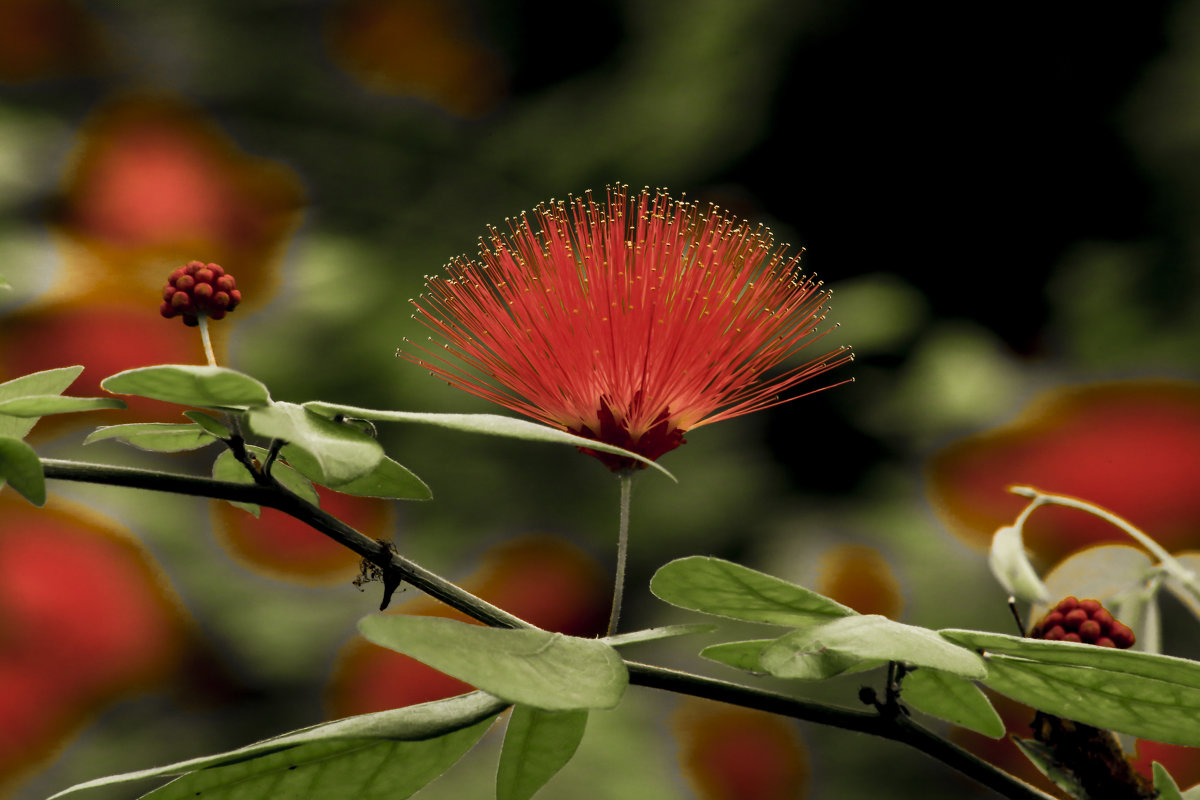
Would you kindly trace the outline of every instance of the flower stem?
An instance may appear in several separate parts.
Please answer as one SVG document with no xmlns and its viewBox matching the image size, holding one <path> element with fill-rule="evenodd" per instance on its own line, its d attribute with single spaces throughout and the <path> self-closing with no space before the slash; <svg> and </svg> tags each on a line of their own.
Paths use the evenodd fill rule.
<svg viewBox="0 0 1200 800">
<path fill-rule="evenodd" d="M 209 366 L 218 366 L 215 357 L 208 328 L 207 315 L 202 313 L 198 315 L 198 325 L 202 340 L 207 360 Z"/>
<path fill-rule="evenodd" d="M 632 479 L 632 470 L 623 470 L 618 475 L 620 489 L 619 514 L 618 547 L 612 607 L 608 626 L 607 635 L 611 636 L 616 633 L 621 613 L 626 566 Z"/>
</svg>

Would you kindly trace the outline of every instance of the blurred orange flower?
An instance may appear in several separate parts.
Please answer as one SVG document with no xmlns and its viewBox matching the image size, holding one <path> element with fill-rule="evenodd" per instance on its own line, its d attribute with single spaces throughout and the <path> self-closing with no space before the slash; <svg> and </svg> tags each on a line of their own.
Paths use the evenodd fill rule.
<svg viewBox="0 0 1200 800">
<path fill-rule="evenodd" d="M 33 508 L 8 491 L 0 496 L 0 607 L 5 611 L 0 621 L 0 784 L 10 781 L 50 753 L 98 711 L 122 695 L 147 689 L 163 681 L 177 665 L 184 638 L 180 616 L 161 580 L 140 548 L 114 527 L 87 512 L 52 499 L 44 509 Z"/>
<path fill-rule="evenodd" d="M 1196 476 L 1200 474 L 1200 384 L 1182 381 L 1129 381 L 1058 391 L 1044 397 L 1013 424 L 954 443 L 932 457 L 928 470 L 930 498 L 956 534 L 985 547 L 998 527 L 1012 522 L 1029 501 L 1005 491 L 1010 484 L 1026 484 L 1047 491 L 1074 496 L 1109 509 L 1134 523 L 1171 551 L 1200 546 L 1200 497 Z M 1077 549 L 1103 541 L 1128 541 L 1124 534 L 1096 517 L 1066 508 L 1045 507 L 1033 514 L 1025 526 L 1024 543 L 1036 554 L 1054 561 Z"/>
<path fill-rule="evenodd" d="M 817 591 L 863 614 L 877 614 L 898 621 L 904 607 L 904 598 L 901 587 L 889 563 L 877 549 L 866 545 L 840 545 L 829 550 L 821 556 L 818 568 Z"/>
<path fill-rule="evenodd" d="M 372 91 L 418 98 L 435 104 L 452 115 L 474 119 L 492 110 L 505 93 L 506 79 L 503 62 L 473 33 L 469 10 L 458 0 L 343 0 L 331 9 L 326 31 L 334 61 Z"/>
<path fill-rule="evenodd" d="M 488 551 L 478 571 L 458 583 L 473 594 L 543 629 L 578 636 L 595 636 L 606 630 L 610 587 L 604 571 L 592 557 L 560 538 L 528 535 Z M 403 655 L 375 645 L 356 637 L 342 652 L 327 692 L 330 717 L 340 717 L 399 707 L 440 699 L 473 690 L 470 686 Z M 395 613 L 446 617 L 467 620 L 462 614 L 424 595 L 400 606 Z"/>
</svg>

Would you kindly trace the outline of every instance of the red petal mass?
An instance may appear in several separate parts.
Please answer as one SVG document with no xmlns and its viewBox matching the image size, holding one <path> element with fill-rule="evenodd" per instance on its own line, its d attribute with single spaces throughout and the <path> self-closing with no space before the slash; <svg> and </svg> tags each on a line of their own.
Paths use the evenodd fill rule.
<svg viewBox="0 0 1200 800">
<path fill-rule="evenodd" d="M 780 393 L 852 359 L 844 346 L 764 380 L 765 373 L 822 337 L 828 294 L 816 280 L 797 272 L 798 258 L 775 249 L 770 232 L 692 203 L 644 190 L 630 201 L 625 187 L 614 187 L 601 205 L 590 195 L 542 205 L 510 223 L 510 234 L 491 229 L 477 260 L 460 257 L 446 267 L 447 276 L 427 279 L 428 293 L 414 302 L 418 318 L 446 342 L 438 351 L 415 346 L 421 354 L 400 353 L 458 387 L 545 423 L 655 458 L 683 443 L 685 431 L 781 403 Z M 588 452 L 615 470 L 641 466 L 634 461 Z"/>
</svg>

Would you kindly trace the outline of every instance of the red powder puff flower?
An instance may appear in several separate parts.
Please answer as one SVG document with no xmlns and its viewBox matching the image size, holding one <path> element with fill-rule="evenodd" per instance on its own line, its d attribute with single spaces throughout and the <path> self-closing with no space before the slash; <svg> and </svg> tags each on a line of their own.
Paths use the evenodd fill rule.
<svg viewBox="0 0 1200 800">
<path fill-rule="evenodd" d="M 829 295 L 816 280 L 797 272 L 798 255 L 787 258 L 764 226 L 752 227 L 715 209 L 644 190 L 630 202 L 626 187 L 614 187 L 601 206 L 590 195 L 542 205 L 513 223 L 507 236 L 492 228 L 477 261 L 460 257 L 447 266 L 448 277 L 427 278 L 428 294 L 414 301 L 418 319 L 446 340 L 443 352 L 419 348 L 428 358 L 401 353 L 459 388 L 556 427 L 655 459 L 683 443 L 686 431 L 785 402 L 780 393 L 852 359 L 844 346 L 764 380 L 765 373 L 825 335 L 818 331 Z M 644 466 L 634 460 L 584 449 L 615 472 Z"/>
</svg>

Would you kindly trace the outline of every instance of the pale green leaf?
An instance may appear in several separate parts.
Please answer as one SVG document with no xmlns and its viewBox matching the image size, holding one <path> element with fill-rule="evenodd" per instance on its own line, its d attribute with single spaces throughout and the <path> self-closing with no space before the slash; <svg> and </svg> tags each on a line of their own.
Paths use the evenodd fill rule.
<svg viewBox="0 0 1200 800">
<path fill-rule="evenodd" d="M 987 651 L 987 685 L 1013 699 L 1055 715 L 1098 727 L 1166 743 L 1200 746 L 1200 662 L 1175 657 L 1068 642 L 1024 639 L 996 634 L 958 630 L 941 632 L 947 639 Z"/>
<path fill-rule="evenodd" d="M 628 671 L 616 651 L 602 641 L 568 636 L 544 631 L 488 628 L 443 618 L 373 614 L 359 621 L 359 629 L 368 640 L 416 659 L 444 673 L 512 702 L 549 710 L 567 710 L 615 707 L 628 684 Z"/>
<path fill-rule="evenodd" d="M 651 460 L 621 448 L 605 444 L 544 425 L 525 420 L 491 414 L 461 414 L 406 412 L 368 409 L 322 402 L 310 402 L 304 406 L 327 417 L 338 414 L 357 418 L 389 422 L 405 422 L 437 426 L 459 431 L 527 440 L 571 445 L 624 456 L 632 458 L 656 469 L 674 480 L 670 472 Z"/>
<path fill-rule="evenodd" d="M 427 785 L 458 761 L 478 740 L 490 725 L 489 721 L 441 737 L 420 741 L 396 741 L 324 742 L 303 745 L 281 752 L 238 763 L 187 774 L 143 796 L 143 800 L 194 800 L 197 796 L 211 800 L 261 800 L 266 797 L 293 800 L 405 800 Z"/>
<path fill-rule="evenodd" d="M 603 637 L 602 640 L 611 646 L 618 647 L 638 643 L 703 633 L 710 633 L 718 629 L 718 625 L 699 623 L 690 623 L 658 627 Z"/>
<path fill-rule="evenodd" d="M 981 679 L 987 674 L 982 658 L 971 650 L 951 643 L 932 630 L 896 622 L 879 615 L 856 615 L 836 619 L 782 636 L 764 650 L 760 662 L 769 673 L 778 677 L 808 677 L 811 668 L 806 662 L 814 658 L 824 658 L 831 654 L 860 661 L 895 661 L 921 667 L 930 667 L 968 678 Z"/>
<path fill-rule="evenodd" d="M 292 753 L 301 748 L 334 744 L 358 748 L 371 741 L 408 742 L 437 741 L 454 732 L 468 730 L 473 733 L 466 737 L 472 741 L 478 738 L 473 726 L 485 727 L 508 704 L 482 692 L 475 692 L 443 700 L 347 718 L 313 726 L 222 753 L 194 758 L 168 765 L 94 779 L 71 787 L 54 795 L 50 800 L 78 791 L 153 778 L 174 776 L 244 763 L 270 755 Z"/>
<path fill-rule="evenodd" d="M 0 384 L 0 400 L 8 400 L 34 395 L 60 394 L 84 371 L 82 365 L 48 370 L 19 377 Z M 23 439 L 36 424 L 37 418 L 0 415 L 0 437 Z"/>
<path fill-rule="evenodd" d="M 72 397 L 55 394 L 44 395 L 30 395 L 0 401 L 0 414 L 18 417 L 35 418 L 46 415 L 65 413 L 72 413 L 106 409 L 125 409 L 125 403 L 117 398 L 94 398 Z"/>
<path fill-rule="evenodd" d="M 1039 741 L 1030 739 L 1012 738 L 1015 743 L 1022 752 L 1035 766 L 1038 770 L 1070 797 L 1077 798 L 1088 798 L 1087 793 L 1073 773 L 1059 762 L 1051 748 Z"/>
<path fill-rule="evenodd" d="M 432 498 L 432 492 L 420 478 L 396 461 L 384 456 L 371 472 L 347 483 L 342 483 L 333 488 L 338 492 L 358 496 L 392 499 L 427 500 Z"/>
<path fill-rule="evenodd" d="M 1164 766 L 1156 761 L 1152 763 L 1153 779 L 1153 786 L 1158 794 L 1157 800 L 1184 800 L 1177 784 Z"/>
<path fill-rule="evenodd" d="M 190 419 L 214 437 L 218 439 L 226 440 L 230 438 L 233 433 L 223 423 L 205 412 L 192 410 L 183 411 L 184 416 Z"/>
<path fill-rule="evenodd" d="M 1048 590 L 1039 577 L 1028 556 L 1023 542 L 1021 528 L 1014 526 L 1003 526 L 997 530 L 993 537 L 989 553 L 988 564 L 994 576 L 1009 595 L 1019 600 L 1029 602 L 1047 602 L 1049 598 Z"/>
<path fill-rule="evenodd" d="M 516 705 L 508 721 L 497 774 L 497 800 L 528 800 L 573 757 L 583 737 L 588 717 L 587 710 L 565 711 L 549 711 L 525 705 Z"/>
<path fill-rule="evenodd" d="M 108 439 L 116 439 L 143 450 L 155 452 L 179 452 L 195 450 L 211 444 L 215 441 L 212 435 L 196 424 L 150 423 L 132 423 L 98 428 L 84 439 L 84 445 Z"/>
<path fill-rule="evenodd" d="M 1002 738 L 1005 733 L 1004 724 L 985 694 L 970 680 L 936 670 L 919 669 L 906 675 L 902 685 L 902 702 L 917 710 L 994 739 Z"/>
<path fill-rule="evenodd" d="M 319 505 L 319 496 L 309 480 L 291 467 L 276 460 L 271 467 L 271 476 L 288 490 L 315 505 Z M 213 463 L 213 479 L 251 485 L 255 483 L 254 478 L 243 464 L 236 459 L 232 451 L 224 450 Z M 264 465 L 269 452 L 260 447 L 247 445 L 246 449 L 252 455 L 256 457 L 260 465 Z M 229 501 L 233 505 L 259 517 L 261 513 L 259 505 Z"/>
<path fill-rule="evenodd" d="M 266 438 L 288 442 L 282 453 L 292 465 L 311 480 L 331 488 L 359 479 L 371 473 L 383 458 L 383 448 L 377 441 L 353 426 L 340 424 L 295 404 L 287 403 L 273 403 L 266 406 L 251 409 L 246 416 L 247 425 L 253 433 Z"/>
<path fill-rule="evenodd" d="M 758 674 L 767 674 L 767 670 L 761 666 L 762 651 L 776 640 L 770 639 L 756 640 L 738 641 L 719 644 L 706 647 L 700 652 L 700 656 L 747 672 Z"/>
<path fill-rule="evenodd" d="M 650 589 L 659 598 L 673 605 L 710 614 L 742 620 L 783 625 L 800 625 L 856 614 L 853 610 L 815 592 L 783 580 L 735 563 L 712 557 L 692 556 L 675 560 L 661 567 L 651 580 Z"/>
<path fill-rule="evenodd" d="M 188 365 L 161 365 L 127 370 L 102 380 L 101 387 L 112 393 L 140 396 L 177 404 L 213 408 L 239 410 L 270 404 L 269 393 L 265 385 L 248 375 L 223 367 Z"/>
<path fill-rule="evenodd" d="M 44 472 L 40 459 L 35 451 L 26 443 L 17 438 L 1 437 L 0 442 L 0 487 L 6 481 L 15 490 L 31 503 L 40 507 L 46 503 L 46 493 Z"/>
</svg>

